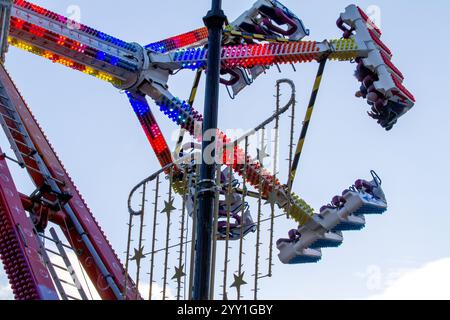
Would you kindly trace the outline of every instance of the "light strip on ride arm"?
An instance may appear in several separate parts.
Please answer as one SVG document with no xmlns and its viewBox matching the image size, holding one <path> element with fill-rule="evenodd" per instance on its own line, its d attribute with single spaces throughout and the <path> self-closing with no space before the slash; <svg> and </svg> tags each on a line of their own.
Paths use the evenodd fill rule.
<svg viewBox="0 0 450 320">
<path fill-rule="evenodd" d="M 132 106 L 141 124 L 152 147 L 162 167 L 165 167 L 169 165 L 173 162 L 172 155 L 167 143 L 155 118 L 145 97 L 141 95 L 135 93 L 127 92 L 127 95 Z"/>
<path fill-rule="evenodd" d="M 221 56 L 222 62 L 222 66 L 226 68 L 234 68 L 238 67 L 249 68 L 256 66 L 270 66 L 276 64 L 299 63 L 317 61 L 324 57 L 334 60 L 348 61 L 356 58 L 362 55 L 367 54 L 365 49 L 360 50 L 353 39 L 341 39 L 321 42 L 309 41 L 303 41 L 284 43 L 276 43 L 252 45 L 243 45 L 223 47 Z M 194 69 L 205 67 L 207 60 L 208 49 L 204 48 L 194 48 L 190 49 L 179 50 L 170 54 L 171 61 L 179 66 L 179 68 Z"/>
<path fill-rule="evenodd" d="M 25 1 L 15 1 L 11 14 L 10 33 L 9 41 L 13 45 L 60 63 L 72 68 L 100 78 L 117 86 L 128 85 L 136 80 L 138 71 L 141 66 L 140 56 L 142 52 L 140 46 L 136 44 L 130 44 L 83 25 L 74 22 L 65 17 Z"/>
<path fill-rule="evenodd" d="M 159 53 L 165 53 L 179 49 L 182 49 L 188 47 L 195 47 L 204 45 L 207 43 L 208 35 L 208 31 L 206 27 L 204 27 L 192 31 L 163 40 L 145 46 L 145 48 Z"/>
<path fill-rule="evenodd" d="M 72 197 L 64 208 L 64 212 L 73 211 L 77 221 L 81 225 L 85 232 L 84 234 L 89 238 L 96 251 L 117 285 L 123 290 L 126 282 L 128 288 L 127 293 L 127 299 L 139 299 L 139 295 L 132 280 L 125 272 L 125 270 L 118 256 L 112 247 L 101 227 L 93 215 L 71 177 L 67 172 L 63 164 L 34 116 L 31 112 L 23 98 L 18 91 L 16 87 L 2 66 L 0 66 L 0 73 L 1 81 L 5 87 L 11 92 L 10 97 L 11 101 L 17 108 L 18 113 L 33 144 L 44 163 L 51 176 L 56 178 L 61 182 L 57 184 L 62 191 L 72 195 Z M 75 248 L 82 250 L 81 257 L 87 258 L 80 260 L 92 281 L 102 297 L 110 299 L 114 299 L 114 294 L 109 286 L 104 286 L 105 282 L 103 276 L 100 271 L 100 267 L 94 259 L 92 253 L 85 244 L 84 241 L 79 240 L 80 235 L 73 226 L 75 225 L 74 220 L 70 219 L 67 223 L 69 224 L 66 235 L 71 235 L 68 239 Z M 42 173 L 30 169 L 29 174 L 35 184 L 42 185 L 40 182 Z M 68 226 L 62 225 L 63 231 Z"/>
<path fill-rule="evenodd" d="M 87 66 L 81 63 L 75 62 L 75 61 L 61 56 L 50 51 L 45 50 L 39 47 L 33 45 L 24 41 L 22 41 L 10 36 L 8 40 L 10 45 L 26 51 L 48 59 L 55 63 L 58 63 L 75 70 L 77 70 L 112 84 L 115 86 L 120 86 L 123 84 L 123 80 L 119 78 L 113 76 L 109 74 Z"/>
</svg>

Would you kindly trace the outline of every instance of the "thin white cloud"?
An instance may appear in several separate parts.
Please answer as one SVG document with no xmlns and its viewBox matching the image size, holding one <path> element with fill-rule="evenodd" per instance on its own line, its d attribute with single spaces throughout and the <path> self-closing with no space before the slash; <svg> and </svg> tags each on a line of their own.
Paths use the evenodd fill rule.
<svg viewBox="0 0 450 320">
<path fill-rule="evenodd" d="M 383 293 L 369 297 L 369 300 L 450 300 L 450 258 L 444 259 L 429 263 L 420 268 L 406 272 L 388 286 Z"/>
<path fill-rule="evenodd" d="M 0 287 L 0 300 L 13 300 L 14 298 L 12 291 L 9 285 L 5 285 L 1 284 Z"/>
<path fill-rule="evenodd" d="M 162 296 L 163 287 L 156 283 L 152 283 L 152 300 L 162 300 L 163 294 Z M 148 299 L 149 291 L 150 287 L 149 283 L 143 282 L 141 282 L 139 286 L 139 290 L 141 294 L 144 299 Z M 167 287 L 166 294 L 166 299 L 169 300 L 174 300 L 175 296 L 173 295 L 170 287 Z"/>
</svg>

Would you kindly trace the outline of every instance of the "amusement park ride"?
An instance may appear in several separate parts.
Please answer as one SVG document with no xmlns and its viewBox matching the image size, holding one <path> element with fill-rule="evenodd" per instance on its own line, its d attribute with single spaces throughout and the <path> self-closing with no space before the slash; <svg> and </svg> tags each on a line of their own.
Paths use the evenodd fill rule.
<svg viewBox="0 0 450 320">
<path fill-rule="evenodd" d="M 260 228 L 252 219 L 248 206 L 243 205 L 243 197 L 249 194 L 248 186 L 298 224 L 299 228 L 289 232 L 289 238 L 277 240 L 280 262 L 287 264 L 318 262 L 322 256 L 321 248 L 338 247 L 343 241 L 342 231 L 361 230 L 365 225 L 365 215 L 380 214 L 386 211 L 387 205 L 379 177 L 373 172 L 374 181 L 359 180 L 316 214 L 312 208 L 292 193 L 295 175 L 326 61 L 331 60 L 356 62 L 355 76 L 362 85 L 356 96 L 366 99 L 371 108 L 369 115 L 387 130 L 391 130 L 399 118 L 411 109 L 415 102 L 413 95 L 403 86 L 403 75 L 391 60 L 392 52 L 381 40 L 381 31 L 358 6 L 349 5 L 336 22 L 343 33 L 343 38 L 321 42 L 302 40 L 310 34 L 297 16 L 276 0 L 258 0 L 250 9 L 233 22 L 224 26 L 221 54 L 221 82 L 237 95 L 273 65 L 320 62 L 319 71 L 288 181 L 283 184 L 236 143 L 230 152 L 222 153 L 227 166 L 218 180 L 233 181 L 218 191 L 218 197 L 228 193 L 227 201 L 218 201 L 217 239 L 222 240 L 239 240 Z M 2 261 L 16 299 L 71 299 L 59 281 L 55 264 L 51 260 L 46 243 L 52 241 L 59 250 L 52 252 L 63 258 L 78 290 L 82 300 L 86 298 L 64 250 L 73 249 L 79 261 L 102 299 L 119 300 L 142 299 L 135 282 L 128 275 L 128 267 L 124 267 L 15 85 L 2 64 L 0 68 L 0 121 L 16 158 L 3 154 L 0 159 L 0 251 Z M 168 118 L 200 143 L 202 115 L 192 107 L 200 75 L 207 71 L 208 31 L 203 28 L 144 46 L 134 43 L 128 43 L 23 0 L 1 1 L 0 40 L 2 59 L 11 45 L 108 82 L 118 89 L 125 91 L 162 168 L 161 172 L 171 179 L 173 192 L 184 198 L 189 216 L 195 216 L 195 171 L 189 156 L 181 147 L 182 139 L 177 145 L 175 154 L 171 151 L 147 101 L 148 96 Z M 197 70 L 193 93 L 188 101 L 180 100 L 169 91 L 168 80 L 181 69 Z M 6 161 L 18 164 L 28 172 L 37 189 L 31 196 L 20 194 L 15 185 Z M 59 227 L 69 243 L 64 245 L 54 230 L 50 229 L 51 238 L 45 235 L 49 222 Z M 228 146 L 234 142 L 223 133 L 218 132 L 219 140 Z M 232 172 L 244 178 L 244 190 L 240 189 Z M 165 211 L 170 214 L 170 196 Z"/>
</svg>

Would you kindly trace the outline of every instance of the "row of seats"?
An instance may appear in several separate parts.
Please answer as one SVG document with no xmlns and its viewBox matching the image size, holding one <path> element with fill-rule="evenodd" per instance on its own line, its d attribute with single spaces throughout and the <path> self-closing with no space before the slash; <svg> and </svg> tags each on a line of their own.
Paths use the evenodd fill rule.
<svg viewBox="0 0 450 320">
<path fill-rule="evenodd" d="M 319 262 L 322 258 L 322 249 L 339 247 L 343 241 L 343 231 L 356 231 L 361 230 L 365 227 L 366 223 L 365 215 L 383 214 L 387 209 L 387 202 L 383 191 L 381 187 L 381 181 L 375 173 L 373 173 L 374 180 L 370 182 L 365 180 L 357 180 L 351 188 L 346 190 L 340 195 L 333 198 L 331 203 L 321 208 L 320 213 L 321 224 L 327 231 L 319 230 L 313 230 L 307 225 L 301 226 L 297 229 L 290 231 L 288 238 L 278 240 L 277 247 L 280 252 L 279 257 L 282 263 L 287 264 L 299 264 Z"/>
<path fill-rule="evenodd" d="M 337 26 L 343 31 L 343 37 L 347 39 L 354 38 L 360 50 L 368 50 L 365 56 L 356 59 L 357 67 L 355 76 L 361 84 L 360 90 L 356 94 L 356 96 L 366 99 L 367 103 L 371 106 L 371 110 L 368 114 L 387 130 L 391 130 L 401 116 L 408 112 L 415 105 L 415 98 L 403 85 L 404 76 L 400 71 L 392 62 L 392 52 L 381 40 L 381 31 L 370 19 L 361 8 L 354 5 L 349 5 L 341 15 L 337 22 Z"/>
<path fill-rule="evenodd" d="M 302 40 L 305 36 L 309 35 L 309 30 L 306 29 L 301 19 L 300 19 L 286 7 L 278 1 L 272 0 L 258 0 L 254 5 L 231 24 L 234 29 L 243 32 L 253 34 L 258 34 L 273 37 L 285 38 L 289 40 L 296 41 Z M 228 79 L 222 79 L 222 84 L 230 86 L 234 95 L 236 95 L 267 70 L 261 66 L 257 66 L 247 70 L 240 68 L 233 70 L 223 70 L 223 75 L 229 75 Z M 251 39 L 244 39 L 243 42 L 235 43 L 227 43 L 227 45 L 250 44 L 255 42 Z"/>
</svg>

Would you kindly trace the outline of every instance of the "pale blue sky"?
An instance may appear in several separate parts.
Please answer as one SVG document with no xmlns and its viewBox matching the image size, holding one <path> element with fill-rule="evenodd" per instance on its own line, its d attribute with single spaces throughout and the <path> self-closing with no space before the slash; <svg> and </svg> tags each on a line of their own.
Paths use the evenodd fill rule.
<svg viewBox="0 0 450 320">
<path fill-rule="evenodd" d="M 380 267 L 386 282 L 392 273 L 407 268 L 416 268 L 428 262 L 448 257 L 450 210 L 445 203 L 450 196 L 449 177 L 450 150 L 446 140 L 450 135 L 450 113 L 447 96 L 449 89 L 448 73 L 450 69 L 445 55 L 450 49 L 450 44 L 445 37 L 450 27 L 448 18 L 450 3 L 444 0 L 422 1 L 356 1 L 363 9 L 373 4 L 381 7 L 383 40 L 393 50 L 395 63 L 406 76 L 405 84 L 416 96 L 418 105 L 388 134 L 366 115 L 367 105 L 353 96 L 359 85 L 353 77 L 353 66 L 347 63 L 330 63 L 327 68 L 301 166 L 301 172 L 295 190 L 317 208 L 358 178 L 367 176 L 370 169 L 376 169 L 383 179 L 385 191 L 389 201 L 389 211 L 385 216 L 370 218 L 364 232 L 345 234 L 345 244 L 337 250 L 326 250 L 324 260 L 317 265 L 299 266 L 283 266 L 277 262 L 274 279 L 267 286 L 261 297 L 281 299 L 330 299 L 365 298 L 381 292 L 367 287 L 367 279 L 360 277 L 373 265 Z M 158 168 L 157 162 L 124 96 L 108 84 L 12 48 L 7 57 L 7 67 L 28 103 L 114 246 L 121 252 L 125 245 L 126 198 L 131 187 L 138 181 Z M 79 5 L 83 23 L 127 41 L 145 44 L 201 26 L 201 19 L 209 6 L 209 0 L 189 1 L 170 0 L 162 1 L 131 0 L 126 2 L 100 0 L 94 1 L 84 0 L 34 1 L 38 4 L 65 15 L 68 5 Z M 232 102 L 222 89 L 220 128 L 249 128 L 267 117 L 273 108 L 274 81 L 282 77 L 290 77 L 297 83 L 300 112 L 306 106 L 315 72 L 316 65 L 301 65 L 295 74 L 290 67 L 283 67 L 283 75 L 273 70 Z M 284 4 L 299 16 L 311 31 L 311 38 L 317 40 L 341 36 L 334 23 L 340 12 L 349 4 L 349 0 L 321 1 L 303 1 L 285 0 Z M 253 0 L 237 1 L 223 0 L 225 11 L 231 20 L 250 7 Z M 171 82 L 171 91 L 181 96 L 187 96 L 192 79 L 191 75 L 182 74 Z M 31 192 L 28 177 L 17 175 L 17 184 L 22 191 Z M 175 128 L 158 114 L 158 118 L 166 131 L 171 132 Z M 1 147 L 10 150 L 3 137 Z M 293 225 L 286 224 L 286 229 L 281 231 L 281 236 Z"/>
</svg>

